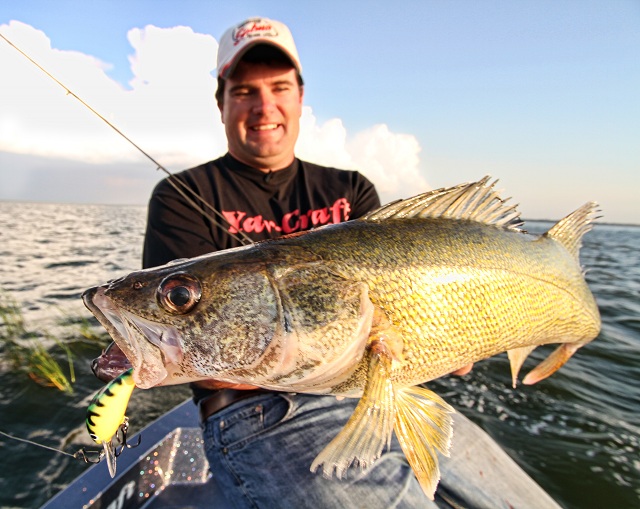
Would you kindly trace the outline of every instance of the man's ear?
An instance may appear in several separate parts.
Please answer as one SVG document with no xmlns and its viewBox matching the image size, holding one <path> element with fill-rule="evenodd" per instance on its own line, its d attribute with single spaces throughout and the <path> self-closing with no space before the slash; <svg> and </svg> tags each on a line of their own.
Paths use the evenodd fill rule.
<svg viewBox="0 0 640 509">
<path fill-rule="evenodd" d="M 220 101 L 217 101 L 217 105 L 220 113 L 220 117 L 223 124 L 224 124 L 224 103 Z"/>
<path fill-rule="evenodd" d="M 302 117 L 303 98 L 304 94 L 304 88 L 301 84 L 299 87 L 299 97 L 300 113 L 300 117 Z"/>
</svg>

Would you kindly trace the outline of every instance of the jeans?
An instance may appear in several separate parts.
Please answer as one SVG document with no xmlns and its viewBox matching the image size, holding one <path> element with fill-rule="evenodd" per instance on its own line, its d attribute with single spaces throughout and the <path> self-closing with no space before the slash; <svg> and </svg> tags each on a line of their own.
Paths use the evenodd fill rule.
<svg viewBox="0 0 640 509">
<path fill-rule="evenodd" d="M 364 473 L 358 466 L 350 468 L 346 479 L 326 479 L 320 472 L 312 473 L 309 468 L 314 458 L 340 430 L 353 412 L 358 399 L 337 400 L 332 396 L 316 396 L 282 393 L 268 393 L 241 400 L 209 417 L 203 426 L 204 446 L 212 473 L 231 505 L 241 509 L 304 508 L 365 508 L 369 509 L 412 508 L 436 508 L 437 506 L 424 495 L 395 437 L 389 450 Z"/>
</svg>

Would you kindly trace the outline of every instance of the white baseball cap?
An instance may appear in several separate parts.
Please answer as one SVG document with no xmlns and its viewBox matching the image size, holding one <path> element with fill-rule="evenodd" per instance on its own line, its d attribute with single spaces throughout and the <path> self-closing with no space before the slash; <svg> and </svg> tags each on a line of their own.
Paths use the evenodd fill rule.
<svg viewBox="0 0 640 509">
<path fill-rule="evenodd" d="M 257 17 L 249 19 L 228 29 L 222 36 L 219 45 L 217 59 L 217 72 L 218 76 L 226 79 L 230 76 L 243 55 L 251 48 L 260 44 L 272 45 L 282 51 L 290 60 L 300 75 L 302 70 L 297 50 L 291 33 L 287 26 L 280 22 L 266 18 Z"/>
</svg>

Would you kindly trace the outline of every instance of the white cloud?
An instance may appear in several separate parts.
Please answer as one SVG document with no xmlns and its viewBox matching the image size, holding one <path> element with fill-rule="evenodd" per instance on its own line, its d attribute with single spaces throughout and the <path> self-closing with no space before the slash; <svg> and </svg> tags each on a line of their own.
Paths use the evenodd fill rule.
<svg viewBox="0 0 640 509">
<path fill-rule="evenodd" d="M 74 93 L 160 162 L 176 169 L 216 156 L 224 151 L 226 145 L 214 98 L 215 80 L 210 73 L 215 66 L 217 43 L 213 37 L 195 33 L 187 27 L 164 29 L 153 27 L 130 30 L 129 37 L 135 50 L 130 59 L 134 76 L 130 89 L 125 89 L 106 74 L 107 65 L 94 58 L 79 53 L 51 49 L 48 38 L 41 32 L 18 21 L 1 27 L 2 32 Z M 140 160 L 140 154 L 72 97 L 7 44 L 0 40 L 0 62 L 11 78 L 0 81 L 0 100 L 3 106 L 0 116 L 0 150 L 17 153 L 74 159 L 94 163 Z"/>
<path fill-rule="evenodd" d="M 30 153 L 48 156 L 57 156 L 69 154 L 80 155 L 79 147 L 93 145 L 96 137 L 100 136 L 101 126 L 77 102 L 66 95 L 65 91 L 5 42 L 0 40 L 0 58 L 4 79 L 0 81 L 0 101 L 3 105 L 0 114 L 0 149 L 17 153 Z M 13 22 L 0 28 L 5 36 L 59 79 L 71 82 L 77 94 L 98 108 L 112 101 L 119 86 L 107 78 L 104 72 L 106 65 L 95 58 L 76 52 L 53 50 L 45 34 L 19 22 Z"/>
<path fill-rule="evenodd" d="M 126 88 L 108 77 L 109 64 L 83 53 L 53 49 L 45 34 L 28 25 L 16 21 L 0 26 L 1 32 L 164 166 L 176 170 L 216 157 L 225 151 L 226 143 L 214 96 L 216 84 L 213 74 L 218 43 L 212 36 L 196 33 L 189 27 L 160 28 L 152 26 L 131 29 L 127 35 L 134 52 L 129 56 L 133 78 Z M 97 164 L 139 162 L 143 156 L 6 43 L 0 40 L 0 64 L 5 78 L 0 81 L 0 151 L 72 160 Z M 376 125 L 350 136 L 340 119 L 332 119 L 320 124 L 309 106 L 303 108 L 300 138 L 296 150 L 300 157 L 322 164 L 362 171 L 376 184 L 384 200 L 414 194 L 416 189 L 425 190 L 427 185 L 419 170 L 419 143 L 413 135 L 392 133 L 386 125 Z"/>
<path fill-rule="evenodd" d="M 386 125 L 379 124 L 357 133 L 353 137 L 349 138 L 346 129 L 340 119 L 331 119 L 319 125 L 310 107 L 304 107 L 302 116 L 300 137 L 296 148 L 297 156 L 321 164 L 343 168 L 359 170 L 375 183 L 383 203 L 397 198 L 410 196 L 429 189 L 427 182 L 419 172 L 419 153 L 421 149 L 417 140 L 413 135 L 392 133 Z"/>
<path fill-rule="evenodd" d="M 380 192 L 383 203 L 394 198 L 407 197 L 428 190 L 428 184 L 419 171 L 419 154 L 421 149 L 417 139 L 413 135 L 392 133 L 386 125 L 379 124 L 356 134 L 353 140 L 348 143 L 348 148 L 359 168 L 366 169 L 366 174 L 376 185 Z"/>
<path fill-rule="evenodd" d="M 347 134 L 346 129 L 340 119 L 331 119 L 320 125 L 309 106 L 304 105 L 300 125 L 300 133 L 296 148 L 297 157 L 323 165 L 351 169 L 356 169 L 351 157 L 346 148 Z"/>
</svg>

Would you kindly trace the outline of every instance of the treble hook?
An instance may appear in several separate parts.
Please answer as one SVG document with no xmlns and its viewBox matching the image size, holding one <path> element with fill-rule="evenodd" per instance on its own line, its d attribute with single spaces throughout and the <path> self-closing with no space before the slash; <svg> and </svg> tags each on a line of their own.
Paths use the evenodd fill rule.
<svg viewBox="0 0 640 509">
<path fill-rule="evenodd" d="M 83 447 L 71 456 L 76 459 L 81 459 L 87 464 L 97 464 L 103 459 L 104 455 L 104 450 L 87 450 L 86 447 Z"/>
<path fill-rule="evenodd" d="M 117 446 L 114 451 L 114 454 L 116 458 L 123 452 L 125 448 L 130 449 L 140 446 L 142 436 L 139 433 L 136 444 L 127 443 L 127 436 L 129 425 L 127 416 L 124 421 L 119 427 L 116 433 L 115 438 L 118 443 L 120 447 L 118 450 Z"/>
<path fill-rule="evenodd" d="M 141 440 L 142 436 L 139 433 L 136 444 L 127 443 L 128 424 L 128 420 L 126 417 L 124 422 L 120 425 L 115 435 L 115 439 L 119 445 L 119 447 L 114 448 L 114 456 L 118 458 L 125 448 L 130 449 L 137 447 L 141 444 Z M 71 456 L 75 459 L 81 459 L 88 464 L 98 464 L 105 456 L 104 450 L 94 450 L 83 447 Z"/>
</svg>

